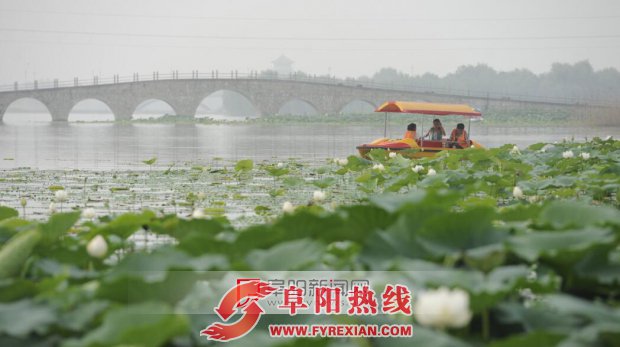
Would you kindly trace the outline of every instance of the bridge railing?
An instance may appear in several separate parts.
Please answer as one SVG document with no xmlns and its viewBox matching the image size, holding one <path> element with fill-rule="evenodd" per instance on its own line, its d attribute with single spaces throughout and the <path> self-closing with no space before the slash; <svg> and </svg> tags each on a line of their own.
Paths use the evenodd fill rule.
<svg viewBox="0 0 620 347">
<path fill-rule="evenodd" d="M 579 105 L 602 106 L 617 106 L 610 100 L 595 98 L 556 97 L 527 94 L 518 94 L 495 91 L 430 87 L 410 84 L 386 83 L 348 78 L 343 79 L 325 75 L 320 76 L 301 73 L 293 73 L 286 75 L 278 74 L 274 71 L 259 71 L 241 72 L 234 70 L 225 71 L 213 70 L 205 72 L 196 70 L 189 72 L 173 71 L 169 73 L 161 73 L 157 71 L 144 74 L 135 73 L 130 76 L 115 75 L 106 77 L 95 76 L 88 78 L 75 78 L 71 80 L 37 80 L 30 82 L 17 82 L 7 85 L 0 85 L 0 92 L 17 91 L 26 91 L 116 84 L 164 80 L 186 80 L 190 79 L 211 80 L 243 79 L 289 81 L 345 86 L 360 88 L 377 89 L 399 92 L 410 92 L 440 96 L 463 97 L 499 100 Z"/>
</svg>

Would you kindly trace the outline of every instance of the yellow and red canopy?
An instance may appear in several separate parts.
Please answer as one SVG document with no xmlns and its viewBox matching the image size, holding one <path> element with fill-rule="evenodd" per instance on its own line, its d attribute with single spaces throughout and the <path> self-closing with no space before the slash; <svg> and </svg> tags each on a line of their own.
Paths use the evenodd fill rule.
<svg viewBox="0 0 620 347">
<path fill-rule="evenodd" d="M 375 112 L 406 113 L 412 113 L 434 115 L 440 116 L 451 115 L 459 115 L 471 117 L 479 117 L 483 114 L 477 109 L 467 104 L 443 104 L 437 103 L 415 102 L 393 101 L 388 101 L 376 109 Z"/>
</svg>

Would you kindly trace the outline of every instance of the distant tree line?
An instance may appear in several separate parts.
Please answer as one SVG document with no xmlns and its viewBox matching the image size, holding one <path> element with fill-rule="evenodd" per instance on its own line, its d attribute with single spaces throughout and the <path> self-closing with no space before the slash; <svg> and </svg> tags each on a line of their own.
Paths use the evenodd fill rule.
<svg viewBox="0 0 620 347">
<path fill-rule="evenodd" d="M 356 78 L 345 78 L 349 82 L 386 84 L 398 88 L 412 89 L 418 91 L 427 91 L 444 92 L 458 94 L 484 95 L 488 93 L 495 97 L 502 96 L 521 98 L 533 97 L 554 99 L 554 101 L 593 103 L 597 102 L 614 103 L 620 98 L 620 72 L 612 67 L 595 71 L 588 61 L 582 61 L 574 64 L 560 63 L 553 63 L 549 72 L 536 74 L 526 69 L 517 69 L 505 72 L 496 70 L 486 64 L 470 65 L 461 66 L 454 72 L 443 77 L 430 73 L 414 76 L 397 70 L 393 68 L 384 68 L 371 76 L 363 76 Z M 300 78 L 313 78 L 330 79 L 334 76 L 323 75 L 319 76 L 298 71 L 293 74 Z M 272 70 L 265 70 L 260 72 L 258 76 L 262 78 L 278 78 L 277 72 Z"/>
<path fill-rule="evenodd" d="M 469 92 L 476 94 L 490 92 L 497 94 L 520 96 L 533 96 L 551 98 L 564 98 L 581 102 L 616 102 L 620 95 L 620 72 L 612 67 L 595 71 L 588 61 L 582 61 L 574 64 L 553 63 L 550 71 L 538 75 L 526 69 L 518 69 L 506 72 L 497 71 L 485 64 L 460 66 L 455 72 L 442 77 L 430 73 L 414 76 L 398 71 L 392 68 L 384 68 L 370 77 L 365 76 L 357 79 L 361 82 L 367 82 L 384 83 L 398 85 L 409 85 L 424 89 Z"/>
</svg>

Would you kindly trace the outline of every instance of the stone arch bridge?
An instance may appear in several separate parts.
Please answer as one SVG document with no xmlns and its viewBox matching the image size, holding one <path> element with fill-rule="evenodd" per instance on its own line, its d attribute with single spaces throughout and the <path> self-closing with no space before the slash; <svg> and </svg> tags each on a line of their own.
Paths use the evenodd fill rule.
<svg viewBox="0 0 620 347">
<path fill-rule="evenodd" d="M 127 120 L 131 119 L 137 107 L 147 100 L 159 100 L 168 104 L 174 111 L 176 115 L 194 116 L 200 103 L 208 96 L 215 92 L 222 90 L 234 91 L 246 97 L 262 115 L 276 115 L 282 106 L 292 100 L 302 100 L 314 107 L 319 114 L 338 114 L 349 103 L 356 100 L 366 102 L 375 107 L 388 100 L 415 100 L 435 102 L 469 103 L 484 110 L 490 102 L 543 104 L 561 106 L 576 106 L 572 104 L 566 104 L 543 102 L 519 101 L 506 98 L 493 98 L 395 90 L 325 82 L 275 79 L 249 79 L 180 79 L 127 82 L 110 84 L 49 88 L 45 89 L 19 90 L 0 92 L 0 121 L 8 108 L 13 102 L 25 98 L 36 99 L 46 106 L 54 121 L 67 121 L 71 111 L 76 104 L 87 99 L 96 99 L 106 104 L 112 112 L 116 120 Z"/>
</svg>

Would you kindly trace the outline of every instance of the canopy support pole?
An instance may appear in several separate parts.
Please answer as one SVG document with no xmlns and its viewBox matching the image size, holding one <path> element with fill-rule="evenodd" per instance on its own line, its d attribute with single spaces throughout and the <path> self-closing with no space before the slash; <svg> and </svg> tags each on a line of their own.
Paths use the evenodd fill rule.
<svg viewBox="0 0 620 347">
<path fill-rule="evenodd" d="M 422 129 L 421 134 L 423 135 L 419 138 L 421 139 L 420 142 L 420 147 L 423 147 L 424 143 L 424 126 L 423 119 L 421 119 L 421 131 Z"/>
<path fill-rule="evenodd" d="M 468 126 L 467 135 L 466 140 L 467 138 L 467 142 L 471 147 L 470 140 L 470 133 L 471 121 L 471 117 L 468 117 Z"/>
<path fill-rule="evenodd" d="M 387 125 L 388 113 L 386 112 L 385 111 L 384 127 L 384 138 L 387 137 Z"/>
</svg>

